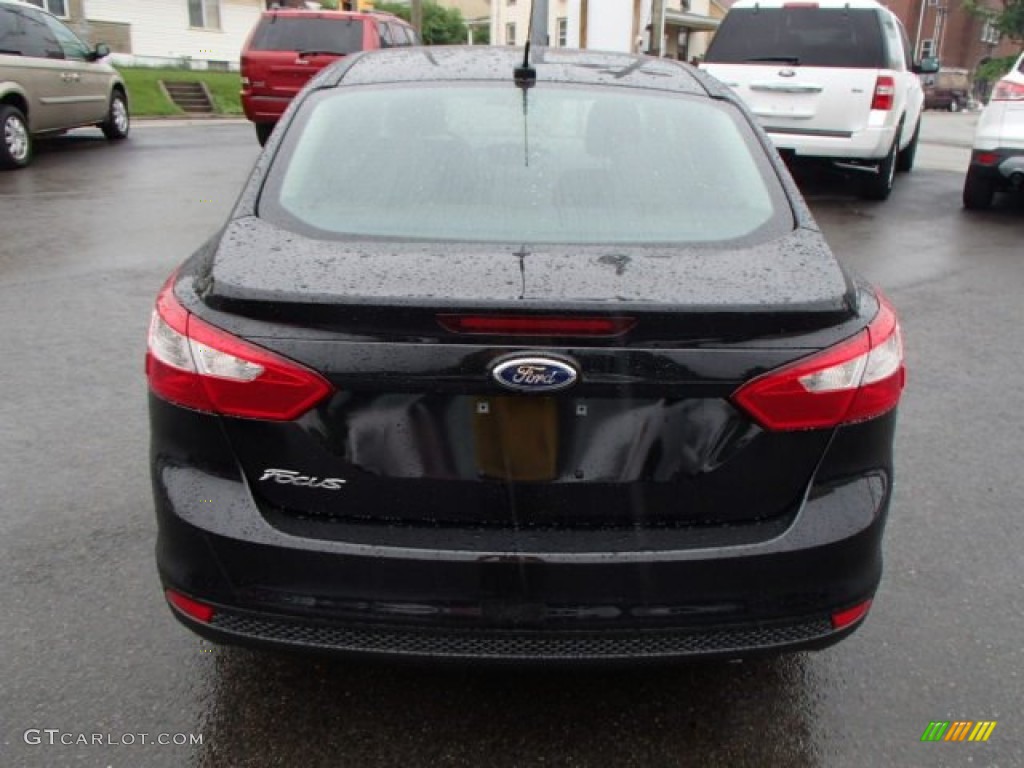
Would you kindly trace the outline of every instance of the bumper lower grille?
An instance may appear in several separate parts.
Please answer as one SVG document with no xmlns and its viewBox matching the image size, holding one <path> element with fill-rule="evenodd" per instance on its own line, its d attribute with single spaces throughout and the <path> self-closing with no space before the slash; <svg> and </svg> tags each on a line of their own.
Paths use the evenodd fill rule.
<svg viewBox="0 0 1024 768">
<path fill-rule="evenodd" d="M 404 629 L 365 626 L 357 627 L 291 622 L 221 612 L 215 615 L 211 627 L 240 639 L 259 640 L 304 647 L 358 653 L 488 659 L 561 659 L 565 660 L 663 658 L 781 648 L 823 640 L 834 633 L 827 618 L 788 625 L 698 630 L 649 630 L 588 632 L 444 629 L 440 630 Z"/>
</svg>

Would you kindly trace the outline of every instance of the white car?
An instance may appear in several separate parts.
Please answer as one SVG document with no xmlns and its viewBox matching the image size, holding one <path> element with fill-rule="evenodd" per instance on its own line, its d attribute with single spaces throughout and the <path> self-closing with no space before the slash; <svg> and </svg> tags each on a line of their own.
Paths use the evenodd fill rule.
<svg viewBox="0 0 1024 768">
<path fill-rule="evenodd" d="M 735 90 L 754 113 L 784 157 L 822 159 L 846 169 L 862 172 L 861 194 L 868 199 L 884 200 L 890 195 L 896 171 L 911 171 L 917 146 L 924 95 L 903 24 L 892 12 L 873 0 L 819 0 L 815 2 L 788 2 L 784 0 L 738 0 L 726 15 L 709 48 L 702 68 Z"/>
<path fill-rule="evenodd" d="M 979 116 L 970 164 L 963 189 L 963 206 L 970 210 L 986 209 L 991 206 L 996 192 L 1003 191 L 1024 192 L 1024 53 L 1010 72 L 995 85 L 988 104 Z"/>
</svg>

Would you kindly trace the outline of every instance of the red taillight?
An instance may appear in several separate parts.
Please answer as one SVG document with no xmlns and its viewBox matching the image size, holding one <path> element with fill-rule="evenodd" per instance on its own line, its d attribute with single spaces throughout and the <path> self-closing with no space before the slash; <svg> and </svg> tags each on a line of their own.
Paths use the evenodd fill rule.
<svg viewBox="0 0 1024 768">
<path fill-rule="evenodd" d="M 863 619 L 867 615 L 872 603 L 870 599 L 845 610 L 834 612 L 831 617 L 832 626 L 834 630 L 842 629 L 855 623 Z"/>
<path fill-rule="evenodd" d="M 210 606 L 194 600 L 168 588 L 165 592 L 165 596 L 169 603 L 190 617 L 204 623 L 209 623 L 214 615 L 214 609 Z"/>
<path fill-rule="evenodd" d="M 1009 80 L 999 80 L 993 90 L 991 97 L 991 101 L 1019 101 L 1024 100 L 1024 84 L 1013 82 Z"/>
<path fill-rule="evenodd" d="M 766 429 L 778 431 L 825 428 L 861 421 L 882 415 L 897 405 L 905 382 L 901 333 L 895 312 L 884 298 L 880 297 L 879 311 L 868 327 L 853 337 L 829 349 L 753 380 L 739 389 L 733 396 L 734 401 Z"/>
<path fill-rule="evenodd" d="M 151 318 L 146 363 L 147 378 L 153 392 L 165 399 L 192 409 L 239 417 L 272 420 L 292 420 L 307 411 L 332 391 L 331 386 L 315 372 L 262 348 L 253 345 L 208 324 L 188 312 L 173 295 L 173 275 L 160 292 Z"/>
<path fill-rule="evenodd" d="M 871 108 L 873 110 L 891 110 L 894 104 L 895 86 L 895 82 L 893 76 L 881 75 L 877 77 Z"/>
<path fill-rule="evenodd" d="M 616 336 L 624 334 L 636 324 L 635 319 L 624 317 L 519 316 L 479 315 L 439 315 L 436 320 L 447 330 L 454 333 L 523 336 Z"/>
<path fill-rule="evenodd" d="M 999 159 L 999 155 L 993 152 L 975 151 L 973 158 L 973 163 L 984 166 L 991 166 L 996 164 Z"/>
</svg>

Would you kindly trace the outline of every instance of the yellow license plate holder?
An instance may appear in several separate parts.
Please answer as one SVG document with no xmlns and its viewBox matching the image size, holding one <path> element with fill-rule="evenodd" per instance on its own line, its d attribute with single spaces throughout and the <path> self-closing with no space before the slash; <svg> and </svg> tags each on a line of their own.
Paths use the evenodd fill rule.
<svg viewBox="0 0 1024 768">
<path fill-rule="evenodd" d="M 473 418 L 476 460 L 479 473 L 487 478 L 519 482 L 540 482 L 553 480 L 558 474 L 558 424 L 556 400 L 550 397 L 522 396 L 496 396 L 475 399 Z"/>
</svg>

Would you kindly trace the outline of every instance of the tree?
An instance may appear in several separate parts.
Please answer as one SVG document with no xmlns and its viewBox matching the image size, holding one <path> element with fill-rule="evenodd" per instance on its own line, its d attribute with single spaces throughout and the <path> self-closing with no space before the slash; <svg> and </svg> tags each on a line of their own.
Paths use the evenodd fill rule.
<svg viewBox="0 0 1024 768">
<path fill-rule="evenodd" d="M 461 12 L 456 8 L 446 9 L 433 2 L 423 2 L 423 28 L 421 34 L 423 42 L 427 45 L 461 44 L 467 42 L 467 28 Z M 375 3 L 375 9 L 392 13 L 409 22 L 411 14 L 409 5 L 390 2 Z"/>
</svg>

